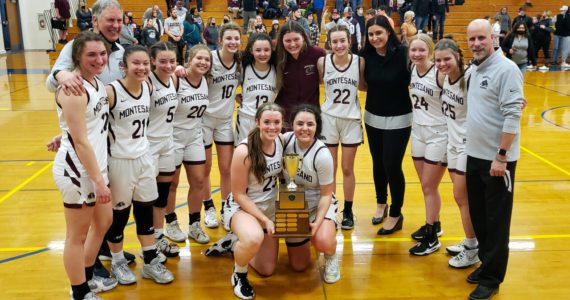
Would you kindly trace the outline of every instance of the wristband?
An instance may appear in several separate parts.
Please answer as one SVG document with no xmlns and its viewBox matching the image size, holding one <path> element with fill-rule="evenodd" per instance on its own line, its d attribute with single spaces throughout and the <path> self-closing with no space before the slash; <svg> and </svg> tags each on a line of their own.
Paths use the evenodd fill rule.
<svg viewBox="0 0 570 300">
<path fill-rule="evenodd" d="M 507 163 L 507 160 L 500 159 L 498 156 L 498 154 L 495 159 L 497 162 L 503 163 Z"/>
</svg>

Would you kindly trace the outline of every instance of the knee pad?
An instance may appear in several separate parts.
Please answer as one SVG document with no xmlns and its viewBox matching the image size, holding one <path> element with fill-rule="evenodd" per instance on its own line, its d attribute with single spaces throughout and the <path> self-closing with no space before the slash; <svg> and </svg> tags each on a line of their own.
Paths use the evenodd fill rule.
<svg viewBox="0 0 570 300">
<path fill-rule="evenodd" d="M 128 221 L 130 213 L 130 206 L 122 210 L 113 210 L 113 220 L 111 225 L 106 235 L 106 240 L 112 243 L 119 243 L 123 241 L 124 235 L 124 229 Z"/>
<path fill-rule="evenodd" d="M 153 222 L 153 205 L 150 203 L 142 203 L 133 201 L 133 212 L 136 224 L 137 235 L 151 235 L 154 233 Z"/>
<path fill-rule="evenodd" d="M 170 185 L 171 187 L 171 182 L 159 182 L 157 183 L 158 193 L 158 199 L 153 203 L 154 207 L 160 208 L 164 208 L 167 206 L 167 202 L 169 193 Z"/>
</svg>

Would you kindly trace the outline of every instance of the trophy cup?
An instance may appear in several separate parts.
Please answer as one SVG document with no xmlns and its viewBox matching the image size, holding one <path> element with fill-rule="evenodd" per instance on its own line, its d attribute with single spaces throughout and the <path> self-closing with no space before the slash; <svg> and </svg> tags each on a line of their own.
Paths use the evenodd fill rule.
<svg viewBox="0 0 570 300">
<path fill-rule="evenodd" d="M 279 189 L 279 195 L 276 207 L 275 220 L 275 232 L 274 236 L 279 237 L 310 237 L 311 233 L 309 222 L 309 213 L 308 206 L 305 200 L 305 189 L 296 185 L 294 181 L 296 175 L 302 158 L 297 153 L 288 153 L 283 157 L 286 173 L 286 178 L 289 182 L 286 186 L 281 185 Z"/>
</svg>

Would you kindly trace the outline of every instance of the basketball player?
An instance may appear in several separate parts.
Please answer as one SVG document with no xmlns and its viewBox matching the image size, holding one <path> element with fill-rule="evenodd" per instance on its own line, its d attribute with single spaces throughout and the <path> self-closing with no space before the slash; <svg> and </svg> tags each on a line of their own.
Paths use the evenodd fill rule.
<svg viewBox="0 0 570 300">
<path fill-rule="evenodd" d="M 172 76 L 176 66 L 176 47 L 168 42 L 161 42 L 152 46 L 150 50 L 153 70 L 149 75 L 149 81 L 153 87 L 153 91 L 150 101 L 150 111 L 148 133 L 149 146 L 157 178 L 158 199 L 154 202 L 153 215 L 154 234 L 158 250 L 168 257 L 178 256 L 179 249 L 177 245 L 169 243 L 164 236 L 164 210 L 167 205 L 168 195 L 173 176 L 175 172 L 173 133 L 173 118 L 178 104 L 177 91 Z M 182 238 L 176 241 L 185 241 L 185 234 Z"/>
<path fill-rule="evenodd" d="M 317 252 L 324 252 L 325 262 L 324 282 L 333 283 L 340 279 L 340 274 L 338 258 L 336 251 L 336 214 L 338 210 L 338 202 L 333 194 L 334 186 L 334 175 L 333 158 L 329 150 L 319 138 L 323 127 L 320 110 L 315 106 L 308 104 L 302 104 L 293 108 L 291 121 L 293 132 L 284 133 L 285 148 L 284 153 L 296 153 L 302 158 L 301 166 L 293 178 L 295 183 L 305 188 L 305 194 L 310 214 L 311 238 L 288 238 L 286 242 L 290 266 L 296 271 L 304 271 L 309 265 L 311 260 L 310 246 L 311 242 Z M 334 34 L 331 40 L 334 50 Z"/>
<path fill-rule="evenodd" d="M 158 283 L 168 283 L 174 280 L 173 274 L 160 263 L 153 234 L 153 203 L 158 197 L 155 171 L 149 148 L 147 137 L 149 121 L 150 99 L 153 92 L 151 87 L 146 81 L 150 72 L 150 58 L 145 47 L 139 46 L 131 46 L 125 52 L 123 59 L 123 70 L 125 74 L 125 78 L 110 83 L 106 88 L 110 104 L 108 163 L 110 185 L 113 196 L 113 222 L 106 236 L 112 258 L 112 264 L 111 271 L 120 283 L 126 285 L 136 283 L 136 277 L 127 265 L 127 261 L 123 253 L 123 232 L 129 218 L 131 203 L 136 223 L 137 235 L 142 247 L 144 263 L 142 270 L 142 278 L 151 278 Z"/>
<path fill-rule="evenodd" d="M 409 44 L 409 56 L 412 63 L 411 68 L 410 94 L 413 108 L 412 143 L 411 148 L 413 162 L 421 184 L 424 198 L 426 213 L 426 223 L 410 236 L 415 240 L 420 242 L 428 235 L 435 231 L 437 237 L 442 234 L 441 225 L 439 221 L 439 215 L 441 207 L 441 199 L 438 188 L 444 173 L 446 164 L 447 130 L 446 121 L 441 109 L 441 87 L 443 83 L 444 75 L 436 69 L 433 59 L 434 45 L 431 37 L 425 34 L 418 34 L 411 38 Z M 418 243 L 408 251 L 413 255 L 427 255 L 438 250 L 441 245 L 437 238 L 430 243 Z"/>
<path fill-rule="evenodd" d="M 96 257 L 103 238 L 112 221 L 111 191 L 108 187 L 107 166 L 107 135 L 109 111 L 107 95 L 102 82 L 96 78 L 106 67 L 110 48 L 103 37 L 92 32 L 86 31 L 79 34 L 74 41 L 71 52 L 76 74 L 82 77 L 85 93 L 79 96 L 67 95 L 61 90 L 56 91 L 56 101 L 60 127 L 62 131 L 61 143 L 54 161 L 53 170 L 54 180 L 63 197 L 64 211 L 67 226 L 65 244 L 63 256 L 65 268 L 71 284 L 71 298 L 76 300 L 85 299 L 99 299 L 95 293 L 114 288 L 117 284 L 116 279 L 94 276 L 93 271 Z"/>
<path fill-rule="evenodd" d="M 363 143 L 363 132 L 361 122 L 361 110 L 358 95 L 358 90 L 364 70 L 364 60 L 350 52 L 351 43 L 350 32 L 345 26 L 336 25 L 327 32 L 328 40 L 331 44 L 332 53 L 318 59 L 317 66 L 321 80 L 325 88 L 325 101 L 322 106 L 323 134 L 323 141 L 328 146 L 333 158 L 335 175 L 338 165 L 338 144 L 342 145 L 342 153 L 341 164 L 343 176 L 344 206 L 343 217 L 341 224 L 341 229 L 351 229 L 355 226 L 352 208 L 355 186 L 354 162 L 358 146 Z M 336 190 L 336 184 L 333 184 L 333 189 Z"/>
<path fill-rule="evenodd" d="M 203 190 L 207 182 L 205 166 L 206 160 L 202 127 L 202 118 L 209 104 L 208 95 L 208 86 L 206 77 L 210 70 L 212 56 L 210 51 L 205 45 L 196 45 L 189 50 L 188 65 L 184 77 L 178 78 L 177 92 L 179 104 L 173 117 L 174 132 L 173 136 L 175 147 L 175 160 L 176 170 L 170 189 L 169 197 L 176 198 L 176 190 L 178 186 L 181 165 L 184 165 L 190 187 L 188 194 L 189 226 L 188 237 L 201 244 L 209 243 L 209 237 L 202 229 L 200 223 L 200 211 L 204 194 Z"/>
</svg>

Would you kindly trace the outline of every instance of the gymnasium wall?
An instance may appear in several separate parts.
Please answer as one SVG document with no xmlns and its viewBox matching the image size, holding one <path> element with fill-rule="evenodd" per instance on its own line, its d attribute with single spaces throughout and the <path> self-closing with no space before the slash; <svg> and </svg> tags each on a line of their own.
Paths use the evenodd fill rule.
<svg viewBox="0 0 570 300">
<path fill-rule="evenodd" d="M 38 22 L 38 14 L 43 14 L 44 10 L 50 9 L 50 4 L 54 1 L 44 0 L 20 0 L 18 1 L 21 20 L 21 25 L 23 46 L 25 50 L 43 50 L 52 49 L 53 47 L 48 30 L 40 30 Z"/>
</svg>

